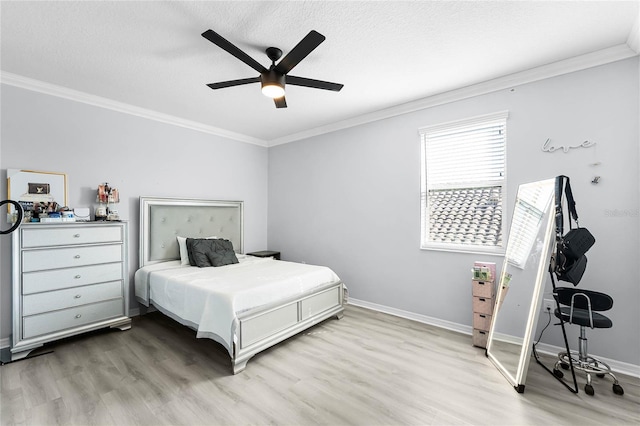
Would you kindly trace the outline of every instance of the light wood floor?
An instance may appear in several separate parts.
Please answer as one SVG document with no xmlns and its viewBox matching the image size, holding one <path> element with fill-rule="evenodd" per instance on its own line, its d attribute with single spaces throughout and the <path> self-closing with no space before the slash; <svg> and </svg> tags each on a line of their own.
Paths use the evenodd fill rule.
<svg viewBox="0 0 640 426">
<path fill-rule="evenodd" d="M 343 320 L 329 320 L 254 357 L 242 373 L 232 376 L 228 355 L 222 347 L 209 340 L 195 339 L 194 332 L 157 313 L 134 318 L 132 330 L 99 332 L 57 343 L 46 348 L 54 352 L 0 366 L 1 424 L 19 424 L 212 425 L 222 424 L 333 425 L 445 425 L 589 425 L 640 424 L 640 379 L 620 376 L 625 396 L 614 395 L 609 380 L 597 379 L 594 384 L 596 395 L 572 394 L 532 360 L 524 395 L 516 393 L 485 356 L 484 350 L 471 346 L 469 336 L 348 305 Z"/>
</svg>

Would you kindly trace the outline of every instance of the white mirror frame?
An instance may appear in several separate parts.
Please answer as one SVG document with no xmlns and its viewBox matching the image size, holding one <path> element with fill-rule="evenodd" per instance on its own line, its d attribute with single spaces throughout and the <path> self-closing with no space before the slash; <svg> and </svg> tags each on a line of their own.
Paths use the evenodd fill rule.
<svg viewBox="0 0 640 426">
<path fill-rule="evenodd" d="M 536 272 L 535 282 L 531 283 L 534 287 L 522 341 L 522 345 L 515 375 L 506 367 L 491 349 L 494 342 L 496 324 L 499 317 L 499 303 L 507 295 L 502 293 L 508 287 L 503 286 L 509 263 L 505 257 L 498 287 L 498 292 L 495 301 L 495 307 L 487 342 L 486 352 L 487 356 L 497 368 L 513 386 L 516 391 L 520 393 L 524 392 L 526 377 L 531 357 L 534 334 L 536 329 L 546 281 L 553 245 L 555 241 L 554 222 L 555 218 L 552 200 L 552 195 L 544 213 L 547 219 L 545 224 L 542 220 L 538 226 L 544 227 L 544 241 Z M 509 253 L 509 247 L 507 247 L 507 253 Z"/>
</svg>

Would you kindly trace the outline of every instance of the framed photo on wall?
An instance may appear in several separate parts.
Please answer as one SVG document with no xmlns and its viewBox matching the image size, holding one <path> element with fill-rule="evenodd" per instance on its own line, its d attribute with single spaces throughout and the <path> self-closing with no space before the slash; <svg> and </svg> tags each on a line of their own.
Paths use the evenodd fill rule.
<svg viewBox="0 0 640 426">
<path fill-rule="evenodd" d="M 67 206 L 68 200 L 67 176 L 65 173 L 14 169 L 7 169 L 7 179 L 8 199 L 16 201 L 23 207 L 25 213 L 32 212 L 27 216 L 37 217 L 37 213 L 43 210 L 56 210 L 61 207 Z M 7 220 L 11 222 L 15 221 L 15 206 L 9 205 Z"/>
</svg>

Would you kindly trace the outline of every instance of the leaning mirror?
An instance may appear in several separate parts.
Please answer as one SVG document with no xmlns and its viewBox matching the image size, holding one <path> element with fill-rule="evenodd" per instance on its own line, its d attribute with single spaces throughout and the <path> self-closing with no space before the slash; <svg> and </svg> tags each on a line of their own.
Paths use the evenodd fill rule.
<svg viewBox="0 0 640 426">
<path fill-rule="evenodd" d="M 515 202 L 503 266 L 500 276 L 492 321 L 487 344 L 487 355 L 490 359 L 518 392 L 523 392 L 539 310 L 549 265 L 554 234 L 553 229 L 554 216 L 553 212 L 554 178 L 520 185 Z"/>
</svg>

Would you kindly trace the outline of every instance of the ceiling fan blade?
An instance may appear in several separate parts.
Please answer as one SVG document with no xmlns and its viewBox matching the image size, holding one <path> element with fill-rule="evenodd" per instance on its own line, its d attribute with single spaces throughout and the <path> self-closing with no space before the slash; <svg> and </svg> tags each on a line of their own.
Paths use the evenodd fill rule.
<svg viewBox="0 0 640 426">
<path fill-rule="evenodd" d="M 283 96 L 279 98 L 274 98 L 274 101 L 276 108 L 287 108 L 286 100 L 284 96 Z"/>
<path fill-rule="evenodd" d="M 210 29 L 201 34 L 202 36 L 237 58 L 257 71 L 261 73 L 269 71 L 266 68 L 247 54 L 217 33 Z"/>
<path fill-rule="evenodd" d="M 215 83 L 207 84 L 207 86 L 214 90 L 224 88 L 241 85 L 253 83 L 260 82 L 260 77 L 252 77 L 254 78 L 249 78 L 233 80 Z"/>
<path fill-rule="evenodd" d="M 276 65 L 275 69 L 282 74 L 286 74 L 298 64 L 302 60 L 307 56 L 319 45 L 325 40 L 325 36 L 313 30 L 312 30 Z"/>
<path fill-rule="evenodd" d="M 293 85 L 301 86 L 320 89 L 335 91 L 340 91 L 344 85 L 342 84 L 335 83 L 317 80 L 287 75 L 285 78 L 286 80 L 286 84 Z"/>
</svg>

